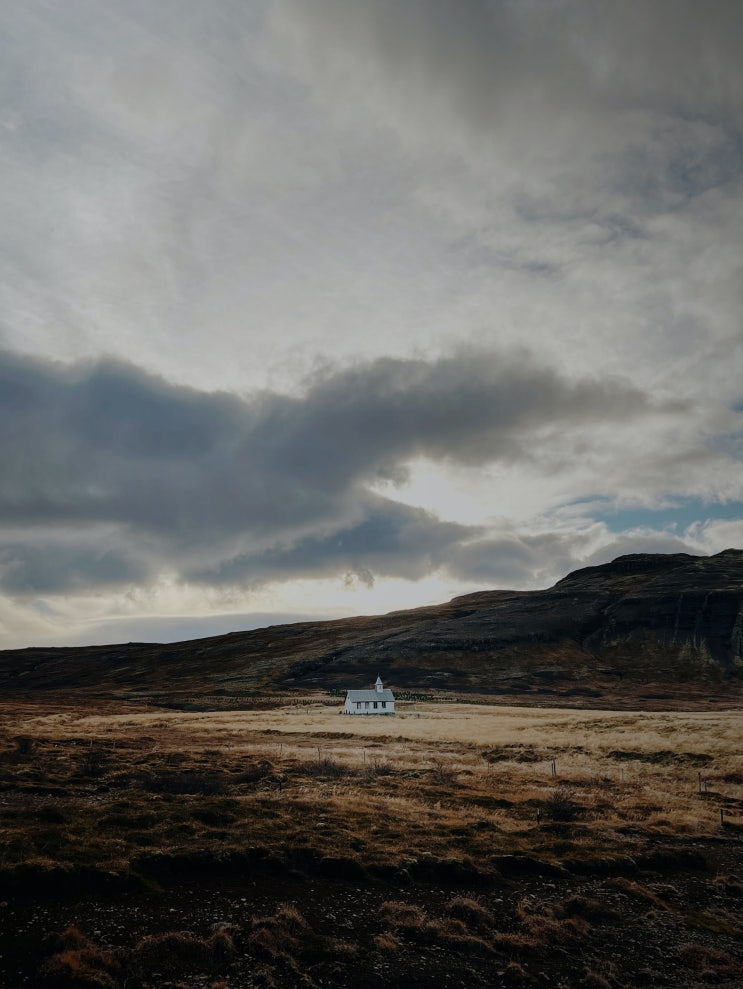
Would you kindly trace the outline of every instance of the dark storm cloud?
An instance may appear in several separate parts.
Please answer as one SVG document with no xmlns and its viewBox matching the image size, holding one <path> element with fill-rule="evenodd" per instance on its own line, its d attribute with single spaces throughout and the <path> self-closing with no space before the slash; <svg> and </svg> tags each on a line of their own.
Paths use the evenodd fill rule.
<svg viewBox="0 0 743 989">
<path fill-rule="evenodd" d="M 500 358 L 492 354 L 465 352 L 435 361 L 382 359 L 315 376 L 299 397 L 264 392 L 247 399 L 175 386 L 123 363 L 103 362 L 69 367 L 8 355 L 0 360 L 0 525 L 7 534 L 0 559 L 0 586 L 17 593 L 139 581 L 163 569 L 216 585 L 348 572 L 369 583 L 374 574 L 415 578 L 438 569 L 462 542 L 476 537 L 479 529 L 445 523 L 430 514 L 378 496 L 368 486 L 404 476 L 407 462 L 419 457 L 470 465 L 534 457 L 533 443 L 574 425 L 654 415 L 654 404 L 628 384 L 615 381 L 566 381 L 525 354 Z"/>
<path fill-rule="evenodd" d="M 299 540 L 291 547 L 274 547 L 259 553 L 250 553 L 230 559 L 210 569 L 192 571 L 187 575 L 190 579 L 210 583 L 240 584 L 297 578 L 321 578 L 343 573 L 348 581 L 357 580 L 370 586 L 376 577 L 400 577 L 411 580 L 419 579 L 440 568 L 460 541 L 471 537 L 480 531 L 477 527 L 442 522 L 424 510 L 399 504 L 383 498 L 369 498 L 363 507 L 364 513 L 362 521 L 328 533 L 314 534 Z"/>
<path fill-rule="evenodd" d="M 98 544 L 94 539 L 76 538 L 70 533 L 44 536 L 38 541 L 24 541 L 18 538 L 5 540 L 0 537 L 0 587 L 10 595 L 51 594 L 89 588 L 92 584 L 100 588 L 147 581 L 153 572 L 144 559 L 131 558 L 125 545 L 107 545 L 108 540 L 103 536 Z"/>
</svg>

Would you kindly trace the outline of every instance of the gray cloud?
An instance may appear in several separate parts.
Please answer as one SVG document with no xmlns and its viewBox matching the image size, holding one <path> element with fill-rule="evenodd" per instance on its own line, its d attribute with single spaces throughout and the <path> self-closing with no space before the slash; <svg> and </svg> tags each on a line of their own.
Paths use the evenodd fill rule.
<svg viewBox="0 0 743 989">
<path fill-rule="evenodd" d="M 444 565 L 454 546 L 479 534 L 479 528 L 452 524 L 373 492 L 374 485 L 404 478 L 407 464 L 417 457 L 472 466 L 500 460 L 529 460 L 548 438 L 577 426 L 679 414 L 682 406 L 656 404 L 621 381 L 566 381 L 525 354 L 502 356 L 481 352 L 463 352 L 436 361 L 383 359 L 316 375 L 298 397 L 265 392 L 248 399 L 173 385 L 129 365 L 113 362 L 64 366 L 4 354 L 0 363 L 0 449 L 4 467 L 0 481 L 0 525 L 17 533 L 5 540 L 0 558 L 0 585 L 15 593 L 61 590 L 86 584 L 136 582 L 169 567 L 186 578 L 213 583 L 249 583 L 342 573 L 417 578 Z"/>
<path fill-rule="evenodd" d="M 277 0 L 272 9 L 274 30 L 320 102 L 342 114 L 344 127 L 368 127 L 370 118 L 392 130 L 407 155 L 416 155 L 423 172 L 414 195 L 474 243 L 470 259 L 489 251 L 488 271 L 510 269 L 567 276 L 580 263 L 589 285 L 597 246 L 606 247 L 613 280 L 634 269 L 630 299 L 643 299 L 633 320 L 642 322 L 648 309 L 669 310 L 675 301 L 657 297 L 683 267 L 674 263 L 672 279 L 667 269 L 673 255 L 649 224 L 656 216 L 686 208 L 696 198 L 723 187 L 728 208 L 738 212 L 736 186 L 743 171 L 743 23 L 735 0 L 699 4 L 691 0 L 638 0 L 620 4 L 573 0 L 561 3 L 425 0 L 320 0 L 310 5 L 297 0 Z M 715 237 L 733 248 L 723 206 L 714 220 Z M 698 225 L 697 242 L 707 237 L 702 217 L 684 216 L 683 225 Z M 672 353 L 671 330 L 663 332 L 657 317 L 653 325 Z M 643 267 L 656 273 L 654 286 L 644 286 Z M 624 258 L 612 247 L 630 243 Z"/>
<path fill-rule="evenodd" d="M 158 4 L 72 0 L 61 6 L 30 0 L 8 10 L 0 51 L 6 70 L 0 121 L 3 185 L 0 212 L 7 248 L 0 256 L 0 330 L 9 346 L 68 359 L 111 352 L 200 386 L 264 385 L 276 373 L 294 381 L 321 351 L 344 357 L 395 352 L 482 335 L 526 340 L 559 367 L 568 350 L 573 361 L 609 361 L 628 374 L 627 352 L 641 350 L 638 370 L 687 354 L 695 362 L 700 348 L 690 335 L 730 338 L 739 328 L 738 213 L 734 185 L 741 172 L 741 30 L 736 3 L 662 0 L 622 4 L 409 0 L 280 0 L 258 4 L 164 0 Z M 681 207 L 721 188 L 720 200 L 706 199 L 692 216 Z M 663 211 L 672 214 L 660 230 L 649 225 Z"/>
<path fill-rule="evenodd" d="M 234 557 L 206 570 L 193 570 L 187 574 L 188 579 L 210 583 L 240 584 L 302 578 L 320 578 L 345 574 L 348 581 L 357 580 L 369 586 L 379 577 L 401 577 L 408 580 L 416 580 L 437 570 L 449 561 L 451 553 L 463 538 L 471 538 L 480 531 L 479 527 L 442 522 L 426 511 L 398 504 L 388 499 L 366 497 L 358 501 L 364 517 L 357 523 L 301 538 L 291 546 L 275 546 L 263 551 Z"/>
<path fill-rule="evenodd" d="M 582 558 L 590 550 L 595 534 L 591 532 L 551 532 L 531 535 L 514 531 L 463 543 L 455 547 L 448 564 L 450 572 L 461 580 L 478 582 L 483 586 L 545 586 L 554 580 L 554 575 L 566 573 L 575 567 L 575 561 Z"/>
<path fill-rule="evenodd" d="M 41 531 L 23 540 L 19 534 L 6 539 L 0 538 L 0 588 L 10 595 L 51 595 L 86 590 L 93 586 L 102 589 L 129 584 L 146 584 L 155 573 L 146 557 L 139 556 L 127 549 L 125 540 L 111 533 L 98 535 L 94 532 L 45 532 Z"/>
<path fill-rule="evenodd" d="M 372 104 L 382 96 L 391 121 L 395 119 L 393 104 L 429 108 L 418 124 L 428 126 L 443 113 L 447 123 L 474 124 L 479 135 L 500 127 L 528 127 L 532 133 L 547 122 L 550 135 L 597 106 L 609 113 L 660 110 L 740 123 L 743 117 L 739 101 L 743 78 L 739 55 L 743 39 L 743 29 L 736 0 L 714 0 L 702 6 L 692 0 L 633 0 L 620 4 L 573 0 L 551 4 L 539 2 L 502 3 L 491 0 L 411 0 L 403 5 L 390 0 L 320 0 L 308 6 L 299 0 L 279 0 L 273 5 L 276 30 L 285 35 L 317 78 L 344 79 L 354 97 Z M 560 120 L 552 119 L 555 109 L 564 111 Z"/>
<path fill-rule="evenodd" d="M 375 591 L 345 597 L 352 609 L 383 598 L 383 575 L 413 580 L 437 570 L 437 588 L 458 580 L 533 586 L 624 545 L 599 525 L 558 508 L 596 496 L 645 507 L 684 495 L 708 502 L 741 500 L 740 356 L 743 105 L 742 24 L 738 0 L 557 0 L 260 0 L 65 1 L 27 0 L 4 10 L 0 107 L 0 341 L 7 349 L 59 358 L 59 365 L 4 354 L 0 369 L 0 588 L 18 597 L 0 615 L 25 643 L 42 615 L 56 636 L 67 622 L 153 611 L 243 609 L 240 589 L 286 580 L 286 610 L 294 577 L 333 576 Z M 626 536 L 633 547 L 675 545 L 671 535 L 638 531 Z M 682 535 L 700 552 L 717 548 L 720 527 Z M 53 614 L 33 594 L 55 596 Z"/>
<path fill-rule="evenodd" d="M 631 553 L 679 553 L 703 554 L 698 541 L 693 538 L 686 539 L 669 533 L 646 531 L 615 536 L 596 523 L 586 528 L 538 533 L 512 531 L 496 537 L 460 543 L 454 548 L 448 563 L 449 571 L 463 581 L 477 581 L 483 586 L 516 587 L 547 586 L 578 567 L 609 562 L 619 556 Z"/>
</svg>

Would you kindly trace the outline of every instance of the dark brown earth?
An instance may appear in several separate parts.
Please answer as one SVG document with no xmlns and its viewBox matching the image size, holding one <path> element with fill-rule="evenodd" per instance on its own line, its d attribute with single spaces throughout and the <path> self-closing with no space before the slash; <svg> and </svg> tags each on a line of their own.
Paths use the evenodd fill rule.
<svg viewBox="0 0 743 989">
<path fill-rule="evenodd" d="M 416 986 L 437 989 L 516 986 L 612 989 L 648 986 L 682 989 L 723 984 L 735 989 L 743 976 L 740 946 L 741 930 L 730 919 L 742 905 L 741 887 L 713 881 L 715 849 L 700 843 L 693 848 L 692 868 L 625 868 L 603 877 L 549 873 L 536 864 L 532 872 L 475 885 L 337 879 L 298 873 L 186 878 L 113 897 L 102 895 L 51 902 L 43 898 L 14 901 L 2 912 L 13 933 L 0 964 L 8 986 L 51 989 L 56 983 L 42 975 L 61 939 L 42 935 L 51 930 L 80 929 L 100 956 L 110 952 L 117 961 L 111 982 L 80 981 L 79 987 L 122 986 L 121 972 L 132 971 L 129 982 L 136 989 L 215 987 L 234 989 L 268 989 L 272 986 L 377 989 L 392 986 Z M 286 945 L 259 945 L 255 932 L 281 922 L 281 904 L 288 904 L 304 921 L 300 930 L 277 930 Z M 188 957 L 189 944 L 204 944 L 219 930 L 227 932 L 231 942 L 224 958 L 200 964 Z M 148 939 L 162 938 L 157 957 L 138 967 L 133 961 Z M 174 958 L 165 954 L 175 931 L 182 936 Z M 69 989 L 78 982 L 58 982 Z"/>
<path fill-rule="evenodd" d="M 248 692 L 346 687 L 351 683 L 364 683 L 378 673 L 395 688 L 483 693 L 528 703 L 652 706 L 736 701 L 741 694 L 743 659 L 743 550 L 730 549 L 711 557 L 637 554 L 571 573 L 551 588 L 538 591 L 484 591 L 453 599 L 450 603 L 378 616 L 287 625 L 165 645 L 140 643 L 68 649 L 34 648 L 0 652 L 0 690 L 7 694 L 83 688 L 117 698 L 185 702 L 195 694 L 237 698 Z"/>
</svg>

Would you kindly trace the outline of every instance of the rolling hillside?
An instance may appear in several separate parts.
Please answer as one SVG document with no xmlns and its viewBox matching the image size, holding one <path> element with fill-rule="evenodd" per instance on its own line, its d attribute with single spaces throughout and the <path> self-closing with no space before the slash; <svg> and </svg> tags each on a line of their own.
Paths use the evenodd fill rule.
<svg viewBox="0 0 743 989">
<path fill-rule="evenodd" d="M 342 688 L 372 681 L 378 673 L 396 688 L 484 693 L 533 702 L 585 699 L 595 704 L 691 697 L 737 698 L 743 677 L 743 551 L 731 549 L 711 557 L 639 554 L 621 557 L 608 564 L 574 571 L 549 589 L 536 591 L 488 590 L 453 599 L 445 604 L 378 616 L 286 625 L 171 644 L 130 644 L 80 648 L 33 648 L 0 652 L 0 688 L 6 693 L 83 689 L 108 696 L 179 701 L 201 695 L 241 696 L 277 690 Z"/>
</svg>

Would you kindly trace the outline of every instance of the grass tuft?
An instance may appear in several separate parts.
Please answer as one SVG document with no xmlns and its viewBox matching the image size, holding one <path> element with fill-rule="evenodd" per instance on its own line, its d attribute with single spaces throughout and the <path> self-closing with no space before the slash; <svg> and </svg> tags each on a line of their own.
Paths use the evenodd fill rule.
<svg viewBox="0 0 743 989">
<path fill-rule="evenodd" d="M 482 932 L 491 931 L 495 926 L 495 916 L 490 910 L 482 905 L 479 901 L 472 898 L 459 896 L 452 899 L 446 904 L 446 911 L 448 915 L 461 921 L 471 930 Z"/>
<path fill-rule="evenodd" d="M 680 947 L 678 953 L 683 965 L 694 972 L 702 978 L 711 980 L 736 978 L 743 974 L 743 965 L 726 951 L 720 949 L 699 944 L 685 944 Z"/>
</svg>

